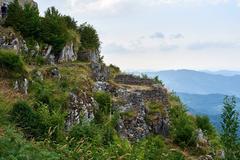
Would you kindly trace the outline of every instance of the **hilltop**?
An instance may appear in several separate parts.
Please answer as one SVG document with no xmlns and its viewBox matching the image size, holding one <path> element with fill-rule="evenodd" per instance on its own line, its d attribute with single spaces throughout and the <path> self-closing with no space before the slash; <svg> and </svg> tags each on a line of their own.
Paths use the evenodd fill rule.
<svg viewBox="0 0 240 160">
<path fill-rule="evenodd" d="M 158 78 L 150 78 L 146 76 L 136 76 L 122 73 L 119 67 L 112 65 L 106 65 L 100 51 L 101 45 L 97 32 L 92 25 L 85 23 L 79 26 L 72 17 L 59 13 L 55 7 L 48 8 L 44 17 L 40 17 L 37 5 L 19 5 L 16 1 L 10 4 L 8 16 L 0 28 L 0 124 L 0 151 L 1 159 L 104 159 L 127 159 L 138 160 L 163 159 L 176 160 L 191 159 L 208 160 L 222 158 L 222 148 L 217 133 L 207 117 L 189 115 L 181 100 L 173 93 L 167 90 Z"/>
</svg>

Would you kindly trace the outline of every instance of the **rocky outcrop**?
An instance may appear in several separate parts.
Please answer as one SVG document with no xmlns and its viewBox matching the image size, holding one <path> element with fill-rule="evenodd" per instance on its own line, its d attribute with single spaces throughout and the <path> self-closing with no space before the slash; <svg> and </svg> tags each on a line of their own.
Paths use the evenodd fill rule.
<svg viewBox="0 0 240 160">
<path fill-rule="evenodd" d="M 68 130 L 75 124 L 81 123 L 87 123 L 93 120 L 94 118 L 94 111 L 98 108 L 97 105 L 97 104 L 94 99 L 85 92 L 84 91 L 80 91 L 77 93 L 73 93 L 72 91 L 69 95 L 68 114 L 68 116 L 66 120 L 66 129 Z"/>
<path fill-rule="evenodd" d="M 24 41 L 22 37 L 18 35 L 10 28 L 4 28 L 0 26 L 0 48 L 6 49 L 10 49 L 14 50 L 18 53 L 23 52 L 28 52 L 28 48 L 25 41 Z"/>
<path fill-rule="evenodd" d="M 94 91 L 100 90 L 101 91 L 105 91 L 111 93 L 115 100 L 113 106 L 114 110 L 118 110 L 121 115 L 117 126 L 117 130 L 121 137 L 126 138 L 132 141 L 137 141 L 142 138 L 150 134 L 150 133 L 163 135 L 164 136 L 168 136 L 169 132 L 168 103 L 167 90 L 162 87 L 158 87 L 152 86 L 152 89 L 144 90 L 128 90 L 127 88 L 114 86 L 106 82 L 96 82 L 95 84 Z M 148 108 L 146 102 L 155 100 L 158 103 L 162 104 L 161 108 L 162 112 L 156 112 L 152 113 Z"/>
<path fill-rule="evenodd" d="M 119 96 L 127 101 L 125 102 L 127 103 L 120 105 L 116 105 L 115 108 L 117 108 L 121 114 L 121 117 L 118 123 L 118 125 L 117 129 L 122 138 L 126 138 L 132 141 L 136 141 L 147 136 L 150 132 L 150 128 L 147 123 L 145 119 L 146 113 L 144 102 L 140 94 L 136 92 L 137 93 L 132 92 L 132 93 L 125 91 L 126 92 L 121 92 Z"/>
<path fill-rule="evenodd" d="M 65 46 L 62 51 L 61 50 L 60 56 L 58 60 L 59 63 L 64 62 L 71 62 L 76 60 L 77 58 L 77 56 L 74 52 L 74 47 L 73 43 L 72 43 L 65 45 Z"/>
<path fill-rule="evenodd" d="M 138 76 L 131 75 L 125 74 L 119 74 L 121 75 L 117 75 L 114 80 L 118 83 L 132 85 L 153 85 L 155 83 L 154 80 L 147 78 L 142 78 Z"/>
<path fill-rule="evenodd" d="M 97 81 L 108 81 L 110 73 L 110 70 L 109 69 L 105 64 L 101 63 L 96 63 L 92 62 L 91 64 L 92 74 L 93 78 Z"/>
<path fill-rule="evenodd" d="M 90 52 L 85 51 L 87 52 L 79 52 L 77 58 L 78 60 L 88 62 L 93 62 L 97 63 L 99 59 L 100 58 L 98 53 L 96 52 L 88 51 Z"/>
</svg>

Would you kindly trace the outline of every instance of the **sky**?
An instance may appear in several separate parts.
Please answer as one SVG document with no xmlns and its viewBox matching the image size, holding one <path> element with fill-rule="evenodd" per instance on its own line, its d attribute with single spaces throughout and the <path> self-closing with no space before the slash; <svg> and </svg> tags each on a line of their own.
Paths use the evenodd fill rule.
<svg viewBox="0 0 240 160">
<path fill-rule="evenodd" d="M 69 15 L 75 18 L 79 24 L 87 22 L 95 27 L 99 34 L 102 43 L 101 52 L 107 64 L 113 64 L 119 66 L 122 70 L 129 71 L 152 71 L 174 69 L 216 70 L 240 70 L 240 0 L 37 0 L 41 14 L 50 6 L 55 6 L 63 14 Z"/>
</svg>

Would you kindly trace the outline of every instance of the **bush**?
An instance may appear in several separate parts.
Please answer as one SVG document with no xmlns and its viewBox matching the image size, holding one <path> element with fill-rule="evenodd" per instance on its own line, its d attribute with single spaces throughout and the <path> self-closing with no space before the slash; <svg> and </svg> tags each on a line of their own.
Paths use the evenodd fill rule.
<svg viewBox="0 0 240 160">
<path fill-rule="evenodd" d="M 171 135 L 175 143 L 181 146 L 181 147 L 185 147 L 194 146 L 196 142 L 196 133 L 195 135 L 196 126 L 192 117 L 187 114 L 187 111 L 185 107 L 182 103 L 179 98 L 174 95 L 171 95 L 170 101 L 171 105 L 170 114 L 170 119 L 171 123 L 170 130 Z"/>
<path fill-rule="evenodd" d="M 65 114 L 63 114 L 59 111 L 54 111 L 50 114 L 49 109 L 48 111 L 48 106 L 39 103 L 38 108 L 34 111 L 25 101 L 21 101 L 14 104 L 13 108 L 11 112 L 11 116 L 13 120 L 17 125 L 17 126 L 22 128 L 24 133 L 28 138 L 33 137 L 38 139 L 51 138 L 52 141 L 60 141 L 61 139 L 62 133 L 64 125 L 64 120 Z"/>
<path fill-rule="evenodd" d="M 13 1 L 15 2 L 10 3 L 10 4 L 8 7 L 8 15 L 6 20 L 6 24 L 7 26 L 11 26 L 15 29 L 14 30 L 21 32 L 23 37 L 26 38 L 30 38 L 35 37 L 33 38 L 37 39 L 39 38 L 40 22 L 40 18 L 38 9 L 35 5 L 27 4 L 26 4 L 23 9 L 19 4 L 18 0 Z"/>
<path fill-rule="evenodd" d="M 38 127 L 39 118 L 34 112 L 31 107 L 27 104 L 28 103 L 24 101 L 20 101 L 13 105 L 13 108 L 11 112 L 11 116 L 13 120 L 13 121 L 17 123 L 17 126 L 22 128 L 25 134 L 27 134 L 28 137 L 38 134 L 38 130 L 35 129 Z"/>
<path fill-rule="evenodd" d="M 87 51 L 99 51 L 101 43 L 100 45 L 100 42 L 99 37 L 96 30 L 95 30 L 93 26 L 86 23 L 85 23 L 80 26 L 79 31 L 81 38 L 81 46 L 80 51 L 86 52 Z"/>
<path fill-rule="evenodd" d="M 214 135 L 216 135 L 216 133 L 215 129 L 211 123 L 208 116 L 203 116 L 197 115 L 196 118 L 196 123 L 197 127 L 201 129 L 205 134 L 209 136 Z"/>
<path fill-rule="evenodd" d="M 141 160 L 180 160 L 184 160 L 184 156 L 181 154 L 177 152 L 169 151 L 165 144 L 164 143 L 163 139 L 159 136 L 151 136 L 141 140 L 133 145 L 133 149 L 131 153 L 131 155 L 129 159 L 134 160 L 136 159 Z"/>
<path fill-rule="evenodd" d="M 53 46 L 53 52 L 54 52 L 56 57 L 58 58 L 59 56 L 59 54 L 67 42 L 68 38 L 68 30 L 67 26 L 60 13 L 53 7 L 51 8 L 47 8 L 49 9 L 45 12 L 45 16 L 41 21 L 41 40 L 44 42 Z"/>
<path fill-rule="evenodd" d="M 95 113 L 95 119 L 97 123 L 102 123 L 107 119 L 110 114 L 112 114 L 112 106 L 111 97 L 109 93 L 104 92 L 100 91 L 101 92 L 96 92 L 94 96 L 94 98 L 97 102 L 99 106 L 99 110 Z"/>
<path fill-rule="evenodd" d="M 0 50 L 0 64 L 2 71 L 3 72 L 8 71 L 11 77 L 12 76 L 17 77 L 26 72 L 24 63 L 21 57 L 14 52 L 15 51 Z"/>
</svg>

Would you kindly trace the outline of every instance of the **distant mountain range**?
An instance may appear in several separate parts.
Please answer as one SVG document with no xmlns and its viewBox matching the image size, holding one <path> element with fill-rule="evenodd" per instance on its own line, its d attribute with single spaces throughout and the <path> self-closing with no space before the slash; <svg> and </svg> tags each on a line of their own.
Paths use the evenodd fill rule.
<svg viewBox="0 0 240 160">
<path fill-rule="evenodd" d="M 147 75 L 151 77 L 159 76 L 159 79 L 163 80 L 164 84 L 165 82 L 166 87 L 177 92 L 187 93 L 194 94 L 216 94 L 231 95 L 235 95 L 240 97 L 240 75 L 236 74 L 237 75 L 233 75 L 233 72 L 222 71 L 213 73 L 200 71 L 186 70 L 166 70 L 168 71 L 150 72 L 146 72 Z"/>
<path fill-rule="evenodd" d="M 187 107 L 190 113 L 204 115 L 208 115 L 213 124 L 220 130 L 220 122 L 221 118 L 220 117 L 222 110 L 223 106 L 223 102 L 225 95 L 235 95 L 236 97 L 240 97 L 240 72 L 236 71 L 218 71 L 214 72 L 210 71 L 204 71 L 182 70 L 166 70 L 168 71 L 150 72 L 144 72 L 150 77 L 159 76 L 159 79 L 161 79 L 168 89 L 176 92 L 183 102 Z M 237 98 L 237 110 L 240 110 L 240 98 Z"/>
<path fill-rule="evenodd" d="M 187 106 L 189 110 L 189 112 L 196 114 L 204 114 L 213 116 L 221 114 L 223 106 L 223 101 L 225 96 L 221 94 L 212 94 L 206 95 L 194 94 L 180 93 L 176 93 Z M 240 109 L 240 98 L 237 98 L 237 109 Z"/>
</svg>

